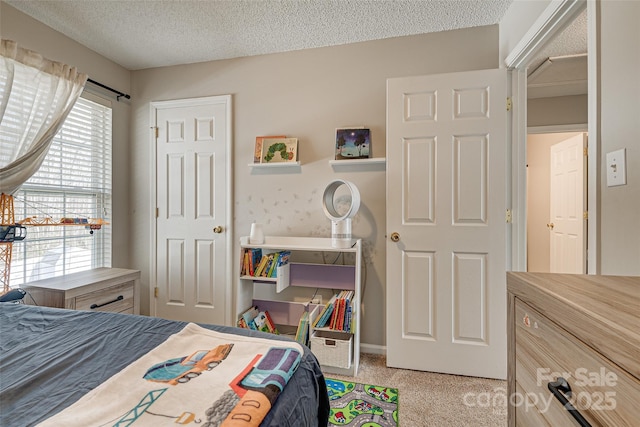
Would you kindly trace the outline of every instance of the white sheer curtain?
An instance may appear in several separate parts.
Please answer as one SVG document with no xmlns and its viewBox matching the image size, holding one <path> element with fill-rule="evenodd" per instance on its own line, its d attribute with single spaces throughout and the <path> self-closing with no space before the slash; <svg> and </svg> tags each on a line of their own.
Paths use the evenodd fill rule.
<svg viewBox="0 0 640 427">
<path fill-rule="evenodd" d="M 38 170 L 48 151 L 52 140 L 60 128 L 82 91 L 87 78 L 86 74 L 78 73 L 74 67 L 45 59 L 38 53 L 18 47 L 16 42 L 9 40 L 1 40 L 0 47 L 0 193 L 12 194 Z"/>
</svg>

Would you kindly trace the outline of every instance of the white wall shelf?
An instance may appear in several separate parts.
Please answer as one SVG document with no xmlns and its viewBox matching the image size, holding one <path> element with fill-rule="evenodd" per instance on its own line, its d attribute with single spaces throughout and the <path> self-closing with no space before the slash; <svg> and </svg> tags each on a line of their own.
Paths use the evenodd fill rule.
<svg viewBox="0 0 640 427">
<path fill-rule="evenodd" d="M 287 162 L 265 163 L 249 163 L 248 166 L 252 168 L 262 169 L 279 168 L 294 168 L 302 166 L 299 160 L 295 162 Z"/>
<path fill-rule="evenodd" d="M 377 158 L 360 159 L 346 160 L 329 160 L 329 163 L 334 170 L 345 171 L 382 171 L 386 170 L 386 158 L 382 157 Z"/>
<path fill-rule="evenodd" d="M 376 158 L 355 159 L 349 160 L 331 160 L 328 162 L 332 165 L 350 165 L 373 164 L 386 164 L 386 158 L 382 157 Z"/>
<path fill-rule="evenodd" d="M 279 268 L 276 278 L 256 277 L 248 275 L 239 276 L 239 294 L 246 294 L 250 288 L 253 295 L 250 304 L 256 305 L 262 310 L 267 310 L 279 329 L 296 328 L 303 312 L 308 311 L 310 320 L 310 349 L 318 357 L 324 372 L 355 376 L 359 368 L 360 340 L 361 265 L 361 239 L 354 239 L 350 248 L 332 248 L 331 238 L 267 236 L 263 244 L 250 244 L 246 235 L 240 239 L 241 259 L 245 250 L 251 248 L 260 248 L 264 254 L 284 250 L 292 251 L 292 258 L 296 252 L 326 253 L 324 252 L 351 254 L 353 261 L 345 265 L 339 265 L 321 262 L 291 262 Z M 314 320 L 322 311 L 328 300 L 321 304 L 314 304 L 292 300 L 287 293 L 296 289 L 312 288 L 329 290 L 335 292 L 346 290 L 354 292 L 352 307 L 354 319 L 353 330 L 349 332 L 313 327 Z M 332 352 L 332 347 L 324 345 L 326 340 L 333 343 L 336 336 L 342 346 L 348 345 L 350 350 L 348 354 L 336 346 L 336 353 Z M 270 294 L 267 299 L 264 295 L 265 291 Z M 260 296 L 255 295 L 260 287 Z M 331 335 L 326 338 L 327 332 Z"/>
</svg>

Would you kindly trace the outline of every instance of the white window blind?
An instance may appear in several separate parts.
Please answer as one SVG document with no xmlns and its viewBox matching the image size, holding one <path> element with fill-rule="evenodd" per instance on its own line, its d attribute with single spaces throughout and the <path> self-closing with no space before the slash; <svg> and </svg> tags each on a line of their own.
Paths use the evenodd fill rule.
<svg viewBox="0 0 640 427">
<path fill-rule="evenodd" d="M 59 132 L 54 139 L 48 154 L 39 170 L 14 195 L 14 211 L 16 221 L 34 216 L 38 222 L 46 218 L 55 223 L 61 223 L 63 218 L 80 221 L 96 218 L 111 223 L 112 201 L 112 111 L 110 106 L 90 100 L 86 93 L 76 103 Z M 27 225 L 27 236 L 25 240 L 14 242 L 10 278 L 11 288 L 27 282 L 53 277 L 93 268 L 111 266 L 111 224 L 91 232 L 90 227 L 81 225 L 33 226 Z"/>
</svg>

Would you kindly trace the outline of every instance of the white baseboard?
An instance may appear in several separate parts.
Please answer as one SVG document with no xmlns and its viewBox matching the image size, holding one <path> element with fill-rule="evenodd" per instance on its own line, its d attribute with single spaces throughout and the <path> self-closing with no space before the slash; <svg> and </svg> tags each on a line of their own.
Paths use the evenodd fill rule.
<svg viewBox="0 0 640 427">
<path fill-rule="evenodd" d="M 386 346 L 377 345 L 371 344 L 361 343 L 360 346 L 360 353 L 364 353 L 382 355 L 386 356 Z"/>
</svg>

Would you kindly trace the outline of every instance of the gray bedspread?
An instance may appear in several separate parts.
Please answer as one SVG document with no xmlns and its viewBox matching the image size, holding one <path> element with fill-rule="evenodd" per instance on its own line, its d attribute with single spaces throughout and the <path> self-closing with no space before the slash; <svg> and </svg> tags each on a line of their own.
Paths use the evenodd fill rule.
<svg viewBox="0 0 640 427">
<path fill-rule="evenodd" d="M 88 392 L 183 328 L 187 323 L 143 316 L 109 313 L 75 311 L 0 302 L 0 426 L 32 426 L 59 412 L 79 399 Z M 306 347 L 299 367 L 261 425 L 266 426 L 327 426 L 329 405 L 324 378 L 316 359 Z M 287 338 L 236 328 L 211 325 L 199 325 L 220 332 L 283 340 Z"/>
</svg>

